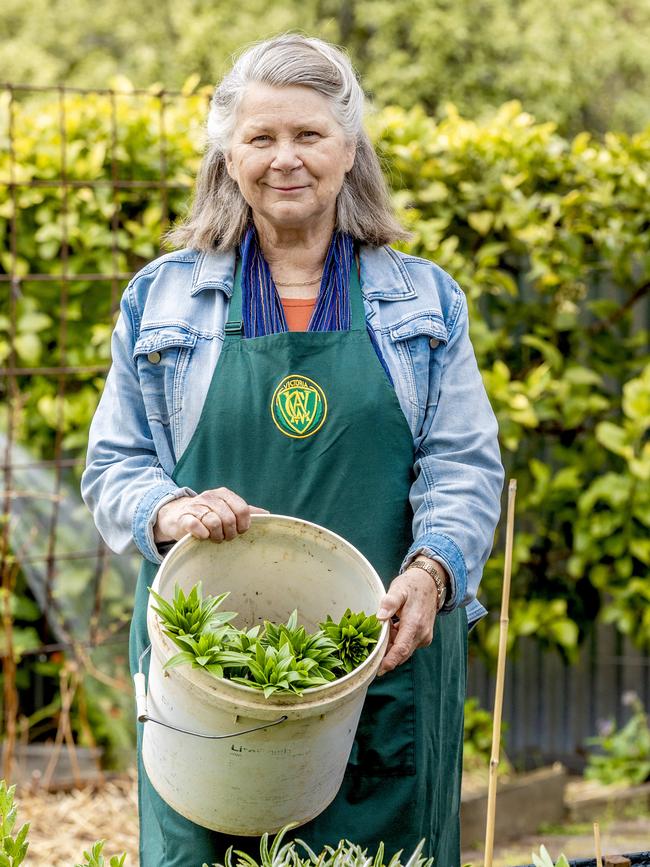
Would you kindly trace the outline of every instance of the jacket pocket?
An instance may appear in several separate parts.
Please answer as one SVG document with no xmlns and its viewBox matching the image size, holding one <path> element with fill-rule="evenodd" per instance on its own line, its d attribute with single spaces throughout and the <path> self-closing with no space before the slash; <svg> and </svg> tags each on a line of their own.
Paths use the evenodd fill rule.
<svg viewBox="0 0 650 867">
<path fill-rule="evenodd" d="M 178 326 L 165 326 L 142 331 L 134 346 L 133 357 L 136 364 L 148 420 L 163 425 L 169 425 L 171 417 L 180 412 L 182 408 L 183 388 L 184 378 L 190 354 L 196 343 L 197 337 L 195 333 Z"/>
<path fill-rule="evenodd" d="M 412 775 L 416 773 L 415 754 L 415 691 L 413 663 L 410 659 L 396 669 L 375 680 L 368 689 L 349 763 L 354 772 L 372 776 L 395 776 Z"/>
<path fill-rule="evenodd" d="M 419 429 L 427 409 L 437 405 L 444 354 L 448 339 L 448 333 L 441 315 L 436 310 L 425 313 L 419 312 L 401 320 L 390 329 L 389 335 L 401 363 L 401 367 L 404 372 L 404 381 L 407 399 L 418 415 L 414 430 Z"/>
</svg>

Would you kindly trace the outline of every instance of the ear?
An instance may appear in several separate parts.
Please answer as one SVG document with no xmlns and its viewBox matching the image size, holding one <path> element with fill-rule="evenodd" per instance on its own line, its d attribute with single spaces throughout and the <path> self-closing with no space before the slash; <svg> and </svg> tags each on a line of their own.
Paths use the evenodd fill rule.
<svg viewBox="0 0 650 867">
<path fill-rule="evenodd" d="M 345 173 L 349 172 L 353 166 L 356 154 L 356 142 L 351 142 L 346 145 L 345 164 Z"/>
<path fill-rule="evenodd" d="M 236 176 L 236 172 L 232 158 L 231 153 L 226 151 L 224 154 L 226 170 L 229 175 L 233 180 L 237 180 Z"/>
</svg>

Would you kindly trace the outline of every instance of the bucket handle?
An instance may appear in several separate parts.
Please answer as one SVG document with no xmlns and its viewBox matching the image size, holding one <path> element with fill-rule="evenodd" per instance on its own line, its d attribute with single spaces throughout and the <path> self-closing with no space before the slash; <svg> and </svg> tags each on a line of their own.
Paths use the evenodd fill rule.
<svg viewBox="0 0 650 867">
<path fill-rule="evenodd" d="M 289 718 L 285 714 L 277 719 L 256 727 L 227 734 L 213 735 L 190 731 L 150 716 L 147 712 L 147 696 L 145 676 L 142 670 L 144 656 L 152 650 L 150 644 L 139 657 L 139 671 L 133 676 L 135 687 L 137 722 L 151 722 L 181 733 L 205 739 L 217 740 L 233 738 L 258 731 L 281 724 Z"/>
</svg>

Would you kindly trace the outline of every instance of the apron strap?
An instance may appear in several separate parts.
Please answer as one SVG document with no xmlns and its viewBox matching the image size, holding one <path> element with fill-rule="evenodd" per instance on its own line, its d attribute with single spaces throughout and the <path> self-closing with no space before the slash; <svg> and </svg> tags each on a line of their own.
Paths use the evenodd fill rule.
<svg viewBox="0 0 650 867">
<path fill-rule="evenodd" d="M 350 331 L 366 331 L 366 320 L 363 296 L 361 291 L 360 272 L 360 264 L 355 251 L 355 255 L 352 260 L 350 272 L 349 287 L 350 309 Z"/>
<path fill-rule="evenodd" d="M 360 265 L 356 255 L 352 261 L 350 272 L 349 286 L 350 308 L 350 331 L 366 331 L 366 319 L 360 279 Z M 233 289 L 228 312 L 228 319 L 225 325 L 225 337 L 243 337 L 242 299 L 241 259 L 238 255 L 236 266 Z"/>
<path fill-rule="evenodd" d="M 242 261 L 240 256 L 236 256 L 236 268 L 233 289 L 228 311 L 228 318 L 225 327 L 225 333 L 226 337 L 243 337 L 242 297 L 241 278 L 241 271 Z"/>
</svg>

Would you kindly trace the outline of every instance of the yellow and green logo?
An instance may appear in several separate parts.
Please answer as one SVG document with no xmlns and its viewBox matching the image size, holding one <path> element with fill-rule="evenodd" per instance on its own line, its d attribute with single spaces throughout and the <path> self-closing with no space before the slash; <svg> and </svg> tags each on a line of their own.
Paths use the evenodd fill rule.
<svg viewBox="0 0 650 867">
<path fill-rule="evenodd" d="M 271 403 L 271 411 L 274 422 L 280 431 L 288 437 L 297 438 L 305 438 L 314 434 L 323 426 L 327 413 L 327 400 L 321 387 L 313 380 L 304 376 L 295 374 L 284 377 L 275 390 Z"/>
</svg>

